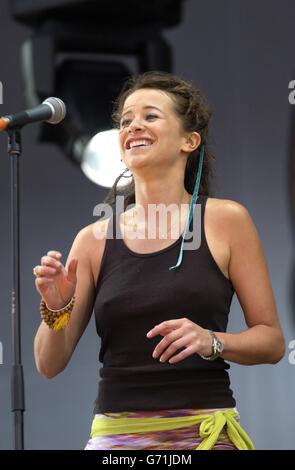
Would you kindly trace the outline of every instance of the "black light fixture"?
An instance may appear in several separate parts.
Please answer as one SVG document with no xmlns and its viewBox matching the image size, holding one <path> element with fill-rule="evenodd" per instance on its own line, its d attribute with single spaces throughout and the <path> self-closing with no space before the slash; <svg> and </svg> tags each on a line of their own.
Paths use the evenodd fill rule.
<svg viewBox="0 0 295 470">
<path fill-rule="evenodd" d="M 151 70 L 172 71 L 172 55 L 170 46 L 162 35 L 162 28 L 174 26 L 180 22 L 183 0 L 150 0 L 146 3 L 135 0 L 126 0 L 122 3 L 116 0 L 37 0 L 13 0 L 12 5 L 13 15 L 15 19 L 33 28 L 33 36 L 25 42 L 22 48 L 22 68 L 24 80 L 26 105 L 32 108 L 49 96 L 59 96 L 67 105 L 67 118 L 58 126 L 53 127 L 40 124 L 38 136 L 40 141 L 57 143 L 71 160 L 81 165 L 84 172 L 94 181 L 109 187 L 109 181 L 104 182 L 104 177 L 96 178 L 95 173 L 103 174 L 102 165 L 91 166 L 95 161 L 93 147 L 90 153 L 88 142 L 98 133 L 112 128 L 111 117 L 112 104 L 125 81 L 129 76 Z M 123 168 L 117 155 L 113 160 L 114 179 Z M 91 152 L 91 164 L 85 164 L 85 159 Z M 108 174 L 110 169 L 110 157 L 108 163 Z"/>
</svg>

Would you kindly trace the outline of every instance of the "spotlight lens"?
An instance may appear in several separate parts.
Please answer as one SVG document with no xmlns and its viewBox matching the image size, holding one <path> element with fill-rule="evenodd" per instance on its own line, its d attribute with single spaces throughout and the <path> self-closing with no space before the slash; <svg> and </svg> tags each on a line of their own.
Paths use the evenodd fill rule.
<svg viewBox="0 0 295 470">
<path fill-rule="evenodd" d="M 84 173 L 90 180 L 99 185 L 110 189 L 118 175 L 124 171 L 125 167 L 120 160 L 119 137 L 119 131 L 116 129 L 111 129 L 106 131 L 100 132 L 93 137 L 85 147 L 82 159 L 81 168 Z M 118 186 L 126 185 L 129 181 L 129 178 L 121 178 Z"/>
</svg>

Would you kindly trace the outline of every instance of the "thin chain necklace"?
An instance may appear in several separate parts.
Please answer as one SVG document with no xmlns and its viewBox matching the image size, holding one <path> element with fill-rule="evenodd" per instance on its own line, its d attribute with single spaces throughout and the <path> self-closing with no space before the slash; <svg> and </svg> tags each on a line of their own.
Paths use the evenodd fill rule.
<svg viewBox="0 0 295 470">
<path fill-rule="evenodd" d="M 132 238 L 138 235 L 138 238 L 146 238 L 146 228 L 148 228 L 148 238 L 156 239 L 168 239 L 168 237 L 173 231 L 174 228 L 178 230 L 172 238 L 178 238 L 182 232 L 182 228 L 184 225 L 183 220 L 188 218 L 190 201 L 181 204 L 176 210 L 176 214 L 174 222 L 168 227 L 168 219 L 167 214 L 170 213 L 170 220 L 172 220 L 174 212 L 163 209 L 164 217 L 160 214 L 158 208 L 151 216 L 148 211 L 148 221 L 146 225 L 144 208 L 134 207 L 128 219 L 124 224 L 126 228 L 131 230 L 132 234 Z M 157 224 L 157 212 L 159 216 L 159 221 Z M 156 209 L 159 205 L 155 205 Z M 124 218 L 126 221 L 126 213 Z M 142 219 L 145 222 L 142 224 Z M 158 232 L 158 238 L 156 235 Z M 141 212 L 144 214 L 139 214 Z"/>
</svg>

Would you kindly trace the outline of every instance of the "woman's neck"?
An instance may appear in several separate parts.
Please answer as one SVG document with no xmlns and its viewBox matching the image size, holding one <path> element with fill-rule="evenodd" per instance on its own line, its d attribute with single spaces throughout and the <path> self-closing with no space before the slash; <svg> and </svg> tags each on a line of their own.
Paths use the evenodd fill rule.
<svg viewBox="0 0 295 470">
<path fill-rule="evenodd" d="M 183 180 L 179 181 L 171 180 L 165 182 L 162 179 L 145 182 L 141 181 L 139 185 L 135 180 L 135 205 L 144 209 L 144 210 L 148 210 L 149 205 L 154 205 L 163 204 L 166 206 L 173 204 L 179 206 L 190 202 L 191 197 L 184 187 Z"/>
</svg>

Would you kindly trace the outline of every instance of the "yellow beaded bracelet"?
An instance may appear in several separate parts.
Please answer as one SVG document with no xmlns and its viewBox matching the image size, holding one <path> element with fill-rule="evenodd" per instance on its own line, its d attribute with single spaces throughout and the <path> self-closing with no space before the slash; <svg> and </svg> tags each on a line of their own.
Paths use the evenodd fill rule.
<svg viewBox="0 0 295 470">
<path fill-rule="evenodd" d="M 41 298 L 40 305 L 40 312 L 42 320 L 52 329 L 55 331 L 58 331 L 65 328 L 69 322 L 71 313 L 73 309 L 75 301 L 75 296 L 73 296 L 69 303 L 63 308 L 58 310 L 52 310 L 48 308 L 44 300 Z"/>
</svg>

